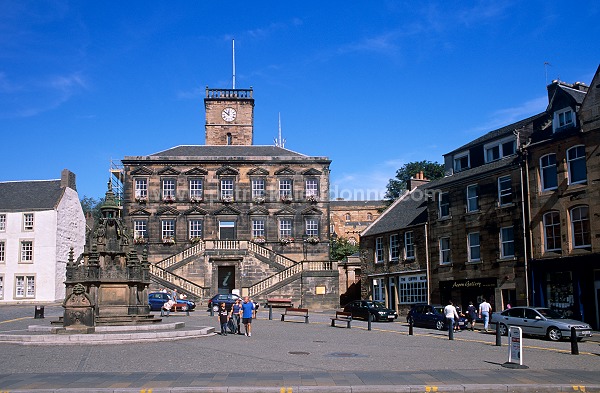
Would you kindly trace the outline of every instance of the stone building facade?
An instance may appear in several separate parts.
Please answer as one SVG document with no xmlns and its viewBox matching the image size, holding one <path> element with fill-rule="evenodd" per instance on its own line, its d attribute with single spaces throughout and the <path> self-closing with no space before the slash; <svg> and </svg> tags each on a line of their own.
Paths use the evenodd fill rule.
<svg viewBox="0 0 600 393">
<path fill-rule="evenodd" d="M 385 206 L 384 201 L 375 201 L 371 200 L 365 201 L 341 200 L 339 199 L 330 201 L 330 211 L 331 233 L 338 237 L 347 238 L 349 241 L 358 243 L 360 233 L 378 217 Z"/>
<path fill-rule="evenodd" d="M 129 156 L 122 159 L 123 168 L 124 214 L 134 233 L 134 241 L 140 249 L 147 248 L 153 278 L 161 285 L 178 288 L 183 292 L 201 299 L 220 293 L 236 292 L 249 295 L 260 301 L 272 297 L 291 297 L 295 304 L 314 307 L 329 307 L 338 305 L 339 288 L 337 267 L 329 259 L 329 168 L 331 161 L 326 157 L 311 157 L 279 147 L 253 145 L 253 113 L 254 103 L 251 90 L 231 89 L 207 89 L 206 108 L 206 145 L 177 146 L 149 156 Z"/>
</svg>

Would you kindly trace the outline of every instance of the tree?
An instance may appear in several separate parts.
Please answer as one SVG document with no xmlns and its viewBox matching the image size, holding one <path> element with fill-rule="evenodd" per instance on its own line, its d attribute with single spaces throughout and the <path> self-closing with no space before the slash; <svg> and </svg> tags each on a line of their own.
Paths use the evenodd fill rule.
<svg viewBox="0 0 600 393">
<path fill-rule="evenodd" d="M 339 261 L 350 255 L 354 254 L 359 251 L 359 244 L 355 242 L 350 242 L 348 238 L 340 237 L 332 241 L 331 252 L 331 259 L 335 261 Z"/>
<path fill-rule="evenodd" d="M 96 198 L 84 196 L 80 201 L 85 216 L 89 213 L 91 213 L 93 217 L 96 223 L 101 217 L 101 213 L 100 208 L 103 202 L 103 198 Z"/>
<path fill-rule="evenodd" d="M 389 180 L 387 187 L 387 191 L 385 195 L 385 200 L 390 204 L 401 195 L 402 195 L 407 188 L 407 182 L 419 172 L 423 171 L 424 177 L 430 180 L 438 179 L 443 177 L 445 172 L 444 164 L 425 160 L 406 163 L 401 168 L 397 170 L 395 178 Z"/>
</svg>

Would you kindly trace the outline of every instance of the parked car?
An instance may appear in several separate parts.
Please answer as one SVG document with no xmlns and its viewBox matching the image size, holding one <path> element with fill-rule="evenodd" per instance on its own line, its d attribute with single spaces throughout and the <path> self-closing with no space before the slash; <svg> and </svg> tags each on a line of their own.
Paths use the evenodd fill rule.
<svg viewBox="0 0 600 393">
<path fill-rule="evenodd" d="M 159 311 L 167 301 L 171 300 L 172 296 L 168 293 L 164 292 L 153 292 L 148 295 L 148 302 L 151 311 Z M 195 302 L 185 299 L 177 299 L 177 303 L 171 309 L 171 311 L 189 311 L 193 310 L 196 306 Z"/>
<path fill-rule="evenodd" d="M 415 326 L 434 328 L 438 330 L 448 330 L 447 322 L 444 312 L 444 306 L 440 305 L 422 304 L 418 304 L 413 306 L 407 315 L 407 323 L 411 323 Z M 458 321 L 459 329 L 465 329 L 467 325 L 467 319 L 461 316 Z"/>
<path fill-rule="evenodd" d="M 396 311 L 386 307 L 383 303 L 365 300 L 357 300 L 347 304 L 344 308 L 344 312 L 348 312 L 352 313 L 352 318 L 361 318 L 367 320 L 370 313 L 372 321 L 393 321 L 399 317 Z"/>
<path fill-rule="evenodd" d="M 493 313 L 490 319 L 492 323 L 499 323 L 498 328 L 502 335 L 507 335 L 510 326 L 521 327 L 523 334 L 547 337 L 550 341 L 558 341 L 565 337 L 570 337 L 572 327 L 576 327 L 577 338 L 580 342 L 584 338 L 592 336 L 592 330 L 590 325 L 581 321 L 565 318 L 555 311 L 549 308 L 537 307 L 513 307 L 500 313 Z"/>
<path fill-rule="evenodd" d="M 231 293 L 227 294 L 219 294 L 215 295 L 209 300 L 208 305 L 209 310 L 212 308 L 214 312 L 217 312 L 221 303 L 225 303 L 227 311 L 228 309 L 229 311 L 237 299 L 243 300 L 243 298 L 238 295 Z M 255 310 L 259 310 L 259 303 L 254 302 L 255 306 Z"/>
</svg>

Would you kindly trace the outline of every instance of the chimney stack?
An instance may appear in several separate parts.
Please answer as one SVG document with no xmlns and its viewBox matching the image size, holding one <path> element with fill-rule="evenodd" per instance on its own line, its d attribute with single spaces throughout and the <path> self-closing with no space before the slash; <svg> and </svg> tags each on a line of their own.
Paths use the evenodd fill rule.
<svg viewBox="0 0 600 393">
<path fill-rule="evenodd" d="M 407 181 L 407 189 L 410 191 L 420 186 L 429 182 L 429 178 L 428 180 L 424 175 L 423 171 L 420 171 L 413 177 Z"/>
<path fill-rule="evenodd" d="M 60 186 L 61 188 L 65 188 L 67 187 L 72 189 L 76 191 L 76 175 L 72 172 L 67 169 L 63 169 L 61 172 L 61 177 Z"/>
</svg>

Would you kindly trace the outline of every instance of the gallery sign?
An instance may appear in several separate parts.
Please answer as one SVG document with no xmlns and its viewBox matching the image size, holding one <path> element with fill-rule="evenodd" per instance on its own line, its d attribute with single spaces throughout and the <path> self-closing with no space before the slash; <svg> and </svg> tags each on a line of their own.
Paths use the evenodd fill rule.
<svg viewBox="0 0 600 393">
<path fill-rule="evenodd" d="M 482 288 L 495 288 L 497 280 L 494 278 L 484 278 L 480 279 L 474 279 L 462 280 L 448 281 L 440 283 L 444 288 L 449 289 L 459 289 Z"/>
</svg>

